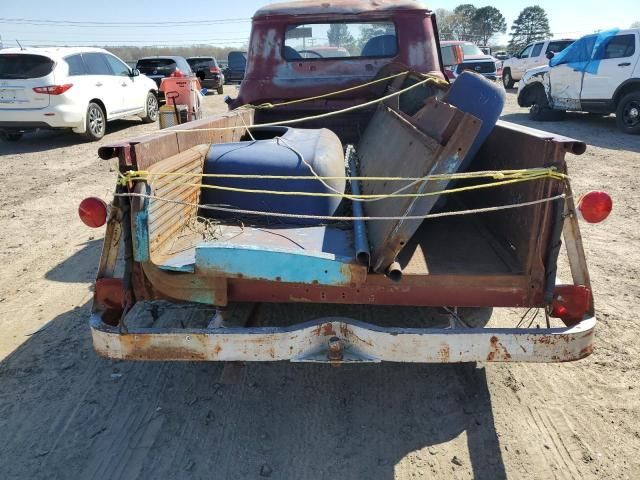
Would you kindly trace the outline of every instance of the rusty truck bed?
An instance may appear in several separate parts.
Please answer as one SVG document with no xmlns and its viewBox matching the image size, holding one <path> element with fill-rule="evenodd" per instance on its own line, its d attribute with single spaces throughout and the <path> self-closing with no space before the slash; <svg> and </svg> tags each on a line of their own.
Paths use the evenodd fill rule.
<svg viewBox="0 0 640 480">
<path fill-rule="evenodd" d="M 562 212 L 548 204 L 486 214 L 479 218 L 454 218 L 426 220 L 399 258 L 405 273 L 398 284 L 382 274 L 369 273 L 345 284 L 293 283 L 216 275 L 212 272 L 184 271 L 161 268 L 177 254 L 188 257 L 196 238 L 184 233 L 184 219 L 192 215 L 197 204 L 154 207 L 136 199 L 115 201 L 104 244 L 118 245 L 121 238 L 132 250 L 127 259 L 125 280 L 113 278 L 115 259 L 112 248 L 103 253 L 91 323 L 95 346 L 100 353 L 114 358 L 190 360 L 380 361 L 385 360 L 430 362 L 485 360 L 492 361 L 565 361 L 578 359 L 590 354 L 595 322 L 592 309 L 578 324 L 566 328 L 512 329 L 403 328 L 393 324 L 375 325 L 339 315 L 312 320 L 299 318 L 283 326 L 219 328 L 215 321 L 179 327 L 140 326 L 112 308 L 119 303 L 169 301 L 172 305 L 192 308 L 194 303 L 222 308 L 227 305 L 269 303 L 369 305 L 418 307 L 451 305 L 481 307 L 546 307 L 556 282 L 544 266 L 553 223 L 564 220 L 564 238 L 575 285 L 590 286 L 571 193 L 569 191 Z M 170 164 L 188 170 L 202 161 L 192 154 L 199 145 L 240 140 L 246 134 L 242 128 L 232 131 L 202 131 L 206 128 L 252 124 L 253 110 L 241 110 L 99 149 L 101 158 L 118 158 L 120 170 L 151 170 L 160 164 L 165 172 Z M 478 156 L 475 168 L 483 170 L 551 166 L 565 172 L 564 153 L 582 154 L 586 146 L 581 142 L 500 121 Z M 537 198 L 559 192 L 551 183 L 545 181 L 506 188 L 486 195 L 468 194 L 459 199 L 466 205 L 507 204 L 512 197 Z M 155 207 L 166 212 L 149 217 L 148 245 L 141 249 L 140 238 L 131 238 L 131 229 L 141 213 L 153 212 Z M 178 199 L 194 201 L 198 196 L 198 188 L 171 189 Z M 126 298 L 119 297 L 119 288 L 125 289 Z M 183 128 L 201 131 L 176 132 Z"/>
</svg>

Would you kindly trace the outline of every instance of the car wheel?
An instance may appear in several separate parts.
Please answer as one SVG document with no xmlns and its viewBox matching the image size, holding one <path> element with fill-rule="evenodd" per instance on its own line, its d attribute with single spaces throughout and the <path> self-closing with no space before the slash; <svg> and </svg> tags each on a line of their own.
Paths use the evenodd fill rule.
<svg viewBox="0 0 640 480">
<path fill-rule="evenodd" d="M 16 142 L 20 140 L 22 138 L 23 134 L 22 132 L 8 132 L 4 131 L 6 132 L 0 132 L 0 137 L 3 140 L 11 142 Z"/>
<path fill-rule="evenodd" d="M 507 89 L 511 89 L 513 88 L 515 83 L 511 75 L 510 70 L 505 70 L 503 73 L 503 84 L 506 90 Z"/>
<path fill-rule="evenodd" d="M 565 116 L 565 111 L 561 110 L 555 110 L 549 107 L 549 104 L 545 93 L 541 87 L 536 92 L 535 99 L 530 108 L 529 113 L 529 119 L 536 121 L 550 121 L 561 120 Z"/>
<path fill-rule="evenodd" d="M 146 110 L 145 114 L 142 118 L 143 123 L 152 123 L 156 122 L 158 118 L 159 108 L 158 100 L 156 96 L 153 92 L 148 92 L 146 100 Z"/>
<path fill-rule="evenodd" d="M 640 91 L 630 93 L 624 96 L 619 103 L 616 112 L 616 120 L 618 127 L 622 132 L 632 134 L 640 134 Z"/>
<path fill-rule="evenodd" d="M 222 85 L 217 88 L 217 92 L 220 96 L 221 95 L 224 93 L 224 88 Z"/>
<path fill-rule="evenodd" d="M 491 318 L 493 313 L 493 308 L 489 307 L 459 307 L 457 312 L 460 319 L 464 324 L 470 328 L 483 328 L 487 325 Z"/>
<path fill-rule="evenodd" d="M 88 107 L 86 117 L 86 128 L 85 137 L 91 141 L 95 141 L 99 140 L 104 136 L 106 129 L 106 119 L 105 114 L 101 107 L 97 103 L 91 102 Z"/>
<path fill-rule="evenodd" d="M 530 108 L 529 113 L 529 119 L 536 121 L 558 121 L 563 119 L 566 112 L 563 110 L 554 110 L 550 108 L 537 104 L 533 104 Z"/>
</svg>

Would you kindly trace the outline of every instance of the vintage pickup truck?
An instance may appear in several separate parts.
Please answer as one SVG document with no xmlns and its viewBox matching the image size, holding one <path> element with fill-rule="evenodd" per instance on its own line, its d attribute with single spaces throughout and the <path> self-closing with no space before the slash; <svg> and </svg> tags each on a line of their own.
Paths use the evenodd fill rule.
<svg viewBox="0 0 640 480">
<path fill-rule="evenodd" d="M 576 206 L 567 175 L 565 153 L 582 154 L 587 147 L 581 142 L 497 120 L 504 102 L 504 90 L 476 74 L 464 73 L 450 86 L 443 73 L 435 15 L 417 2 L 406 0 L 329 0 L 268 5 L 254 15 L 245 78 L 229 112 L 100 148 L 101 159 L 118 159 L 119 179 L 111 205 L 92 197 L 81 202 L 79 215 L 87 225 L 106 228 L 90 322 L 95 350 L 110 358 L 134 360 L 279 361 L 343 363 L 376 362 L 572 361 L 591 354 L 595 322 L 593 297 L 578 224 L 579 215 L 591 222 L 603 221 L 611 210 L 611 199 L 603 192 L 589 192 Z M 568 259 L 572 281 L 565 285 L 556 280 L 560 253 Z M 505 307 L 507 314 L 488 326 L 492 310 Z"/>
</svg>

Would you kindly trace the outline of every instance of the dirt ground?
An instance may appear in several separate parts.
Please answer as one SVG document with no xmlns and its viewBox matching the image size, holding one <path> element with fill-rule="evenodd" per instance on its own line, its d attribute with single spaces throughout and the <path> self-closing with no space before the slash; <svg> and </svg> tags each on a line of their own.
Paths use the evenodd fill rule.
<svg viewBox="0 0 640 480">
<path fill-rule="evenodd" d="M 158 125 L 143 125 L 136 119 L 110 125 L 107 136 L 100 143 L 87 143 L 72 134 L 44 132 L 26 135 L 20 143 L 1 143 L 0 257 L 0 478 L 5 479 L 199 479 L 272 478 L 413 479 L 417 478 L 540 479 L 640 479 L 640 330 L 636 315 L 640 293 L 640 247 L 638 165 L 640 158 L 640 137 L 617 132 L 614 119 L 571 113 L 565 121 L 532 125 L 510 91 L 504 119 L 585 140 L 590 146 L 582 157 L 568 156 L 575 192 L 604 188 L 615 198 L 614 214 L 604 225 L 582 226 L 595 294 L 599 322 L 595 354 L 578 363 L 545 365 L 493 364 L 471 367 L 450 365 L 385 365 L 335 368 L 285 363 L 248 365 L 234 384 L 221 381 L 222 365 L 199 363 L 122 363 L 99 358 L 92 349 L 88 321 L 91 286 L 100 253 L 102 231 L 88 230 L 76 217 L 77 204 L 88 194 L 108 199 L 116 178 L 113 164 L 97 158 L 98 145 L 153 131 Z M 206 98 L 207 114 L 225 109 L 220 95 Z"/>
</svg>

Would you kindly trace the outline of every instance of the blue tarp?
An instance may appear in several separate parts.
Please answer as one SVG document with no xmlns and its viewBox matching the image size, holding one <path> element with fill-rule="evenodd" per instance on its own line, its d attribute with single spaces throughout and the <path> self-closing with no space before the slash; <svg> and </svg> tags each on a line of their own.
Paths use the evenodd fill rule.
<svg viewBox="0 0 640 480">
<path fill-rule="evenodd" d="M 559 53 L 554 56 L 549 63 L 550 67 L 554 67 L 563 64 L 567 64 L 576 70 L 594 74 L 598 72 L 600 61 L 604 56 L 604 53 L 609 42 L 619 31 L 619 29 L 612 29 L 599 33 L 585 36 L 579 39 Z"/>
</svg>

